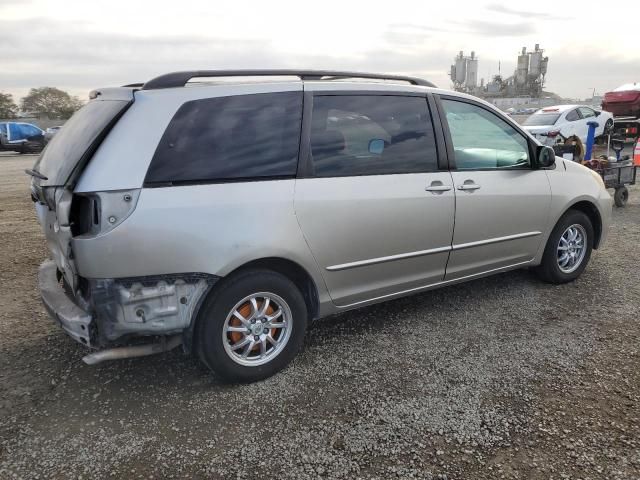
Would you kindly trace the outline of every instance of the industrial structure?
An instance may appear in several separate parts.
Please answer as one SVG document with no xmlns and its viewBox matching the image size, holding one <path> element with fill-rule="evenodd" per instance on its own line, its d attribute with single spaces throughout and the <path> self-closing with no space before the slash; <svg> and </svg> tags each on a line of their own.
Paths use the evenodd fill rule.
<svg viewBox="0 0 640 480">
<path fill-rule="evenodd" d="M 462 50 L 455 58 L 450 73 L 454 90 L 472 94 L 486 99 L 523 97 L 534 99 L 540 98 L 542 95 L 548 63 L 548 57 L 543 56 L 544 52 L 536 43 L 534 51 L 528 52 L 524 46 L 517 59 L 517 67 L 513 76 L 504 79 L 500 73 L 485 84 L 483 78 L 478 85 L 478 58 L 472 50 L 471 56 L 465 56 Z"/>
</svg>

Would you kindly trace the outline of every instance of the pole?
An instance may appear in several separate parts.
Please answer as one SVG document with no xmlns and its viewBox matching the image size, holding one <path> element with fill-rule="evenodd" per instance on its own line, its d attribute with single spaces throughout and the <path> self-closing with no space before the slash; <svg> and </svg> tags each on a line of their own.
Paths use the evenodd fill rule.
<svg viewBox="0 0 640 480">
<path fill-rule="evenodd" d="M 586 151 L 584 159 L 586 161 L 591 160 L 592 152 L 593 145 L 595 140 L 595 131 L 599 123 L 594 121 L 588 121 L 587 124 L 589 128 L 588 133 L 586 145 Z"/>
</svg>

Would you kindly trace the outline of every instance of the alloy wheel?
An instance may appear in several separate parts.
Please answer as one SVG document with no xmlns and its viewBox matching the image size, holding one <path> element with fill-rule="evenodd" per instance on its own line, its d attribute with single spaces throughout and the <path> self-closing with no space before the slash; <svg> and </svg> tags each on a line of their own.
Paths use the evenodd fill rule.
<svg viewBox="0 0 640 480">
<path fill-rule="evenodd" d="M 581 264 L 585 256 L 587 249 L 587 234 L 585 228 L 579 224 L 573 224 L 567 228 L 561 236 L 557 248 L 557 258 L 558 266 L 562 272 L 567 274 L 575 271 Z"/>
<path fill-rule="evenodd" d="M 284 349 L 291 335 L 292 325 L 292 317 L 291 310 L 288 305 L 280 296 L 266 292 L 259 292 L 247 296 L 238 302 L 228 314 L 225 321 L 222 334 L 225 351 L 234 362 L 244 366 L 259 366 L 271 361 Z"/>
</svg>

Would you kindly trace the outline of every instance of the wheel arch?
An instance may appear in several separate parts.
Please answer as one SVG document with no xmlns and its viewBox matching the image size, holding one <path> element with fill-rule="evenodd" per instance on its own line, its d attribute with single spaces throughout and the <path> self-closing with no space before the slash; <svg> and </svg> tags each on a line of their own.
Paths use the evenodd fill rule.
<svg viewBox="0 0 640 480">
<path fill-rule="evenodd" d="M 560 218 L 570 210 L 576 210 L 585 214 L 591 221 L 594 231 L 595 236 L 593 246 L 594 249 L 598 249 L 602 235 L 602 219 L 599 211 L 595 204 L 587 200 L 580 200 L 567 208 L 560 217 Z"/>
<path fill-rule="evenodd" d="M 312 277 L 306 269 L 292 260 L 280 257 L 267 257 L 249 261 L 238 267 L 229 273 L 229 276 L 241 271 L 253 269 L 261 269 L 270 270 L 280 274 L 286 277 L 299 287 L 306 304 L 310 319 L 317 318 L 319 307 L 319 293 L 315 282 Z"/>
<path fill-rule="evenodd" d="M 280 274 L 292 281 L 295 285 L 299 287 L 304 299 L 308 314 L 310 320 L 318 318 L 320 305 L 319 292 L 315 282 L 307 270 L 299 264 L 291 260 L 280 257 L 266 257 L 255 259 L 238 266 L 223 277 L 220 278 L 219 283 L 236 274 L 248 270 L 269 270 Z M 197 344 L 194 340 L 199 336 L 198 320 L 200 311 L 206 299 L 216 291 L 218 284 L 217 282 L 207 293 L 196 310 L 193 313 L 191 324 L 185 332 L 185 347 L 191 352 Z"/>
</svg>

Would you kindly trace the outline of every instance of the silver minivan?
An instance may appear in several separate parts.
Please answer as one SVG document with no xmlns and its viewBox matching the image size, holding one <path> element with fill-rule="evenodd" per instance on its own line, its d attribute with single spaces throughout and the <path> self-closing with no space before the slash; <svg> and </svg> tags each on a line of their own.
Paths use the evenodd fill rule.
<svg viewBox="0 0 640 480">
<path fill-rule="evenodd" d="M 475 97 L 437 88 L 427 81 L 409 77 L 343 72 L 274 70 L 270 71 L 197 71 L 166 74 L 142 84 L 97 90 L 51 141 L 32 169 L 32 195 L 52 258 L 40 266 L 39 284 L 44 305 L 68 334 L 94 351 L 83 358 L 86 363 L 152 354 L 181 346 L 223 377 L 233 381 L 254 381 L 270 376 L 287 365 L 301 347 L 308 322 L 338 312 L 518 268 L 533 267 L 543 280 L 554 283 L 571 282 L 585 270 L 592 251 L 604 242 L 611 216 L 611 199 L 598 175 L 579 164 L 560 159 L 491 105 Z"/>
</svg>

